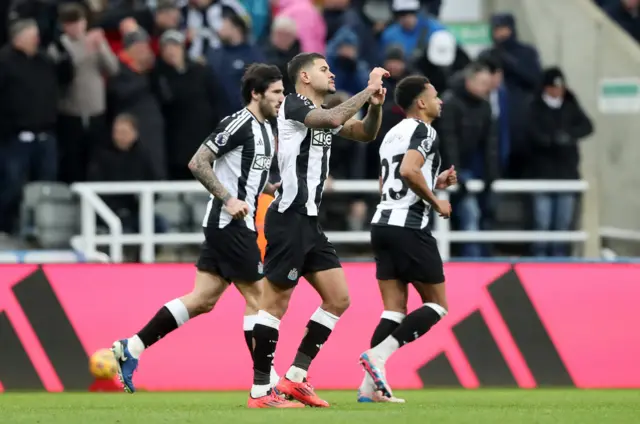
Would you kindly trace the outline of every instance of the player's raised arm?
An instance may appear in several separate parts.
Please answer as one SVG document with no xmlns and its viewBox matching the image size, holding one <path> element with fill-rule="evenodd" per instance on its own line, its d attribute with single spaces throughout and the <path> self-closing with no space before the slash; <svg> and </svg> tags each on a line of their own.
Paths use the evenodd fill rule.
<svg viewBox="0 0 640 424">
<path fill-rule="evenodd" d="M 382 68 L 376 68 L 370 73 L 369 88 L 374 88 L 379 85 L 380 88 L 370 97 L 369 101 L 370 105 L 368 109 L 367 114 L 363 120 L 349 119 L 344 125 L 339 134 L 339 135 L 345 138 L 362 142 L 369 142 L 375 140 L 381 125 L 382 119 L 382 106 L 385 100 L 386 94 L 386 89 L 382 87 L 382 78 L 390 76 L 388 72 Z"/>
<path fill-rule="evenodd" d="M 337 128 L 346 123 L 368 102 L 378 94 L 383 93 L 382 82 L 382 78 L 389 75 L 387 71 L 382 68 L 376 68 L 371 72 L 368 86 L 364 90 L 350 98 L 341 104 L 331 109 L 312 109 L 306 116 L 303 123 L 310 128 Z M 373 118 L 373 125 L 369 124 L 370 127 L 375 127 L 375 120 L 381 121 L 381 109 L 373 114 L 380 114 L 379 118 Z M 380 125 L 373 131 L 377 134 Z"/>
</svg>

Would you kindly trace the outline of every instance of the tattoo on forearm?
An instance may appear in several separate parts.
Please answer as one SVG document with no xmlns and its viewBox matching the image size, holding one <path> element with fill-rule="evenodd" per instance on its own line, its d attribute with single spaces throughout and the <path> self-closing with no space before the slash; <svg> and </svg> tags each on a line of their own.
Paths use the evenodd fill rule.
<svg viewBox="0 0 640 424">
<path fill-rule="evenodd" d="M 372 138 L 376 137 L 381 125 L 382 117 L 382 107 L 378 106 L 370 106 L 368 110 L 367 114 L 363 121 L 363 127 L 366 134 Z"/>
<path fill-rule="evenodd" d="M 365 89 L 339 105 L 333 108 L 325 110 L 317 109 L 307 115 L 310 122 L 305 121 L 306 124 L 311 125 L 320 125 L 331 122 L 338 122 L 340 126 L 357 113 L 371 97 L 372 95 L 369 91 Z"/>
<path fill-rule="evenodd" d="M 230 194 L 220 181 L 213 171 L 212 165 L 215 159 L 215 155 L 210 149 L 203 145 L 198 150 L 189 163 L 189 168 L 196 179 L 215 197 L 221 199 L 225 203 L 231 198 Z"/>
</svg>

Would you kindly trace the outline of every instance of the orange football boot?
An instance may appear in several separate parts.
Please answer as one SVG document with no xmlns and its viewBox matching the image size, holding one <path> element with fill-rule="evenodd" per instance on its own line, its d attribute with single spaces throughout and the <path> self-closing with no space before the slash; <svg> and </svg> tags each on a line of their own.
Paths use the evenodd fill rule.
<svg viewBox="0 0 640 424">
<path fill-rule="evenodd" d="M 247 405 L 250 408 L 304 408 L 305 405 L 300 403 L 290 401 L 283 398 L 278 395 L 272 389 L 267 395 L 257 398 L 249 397 Z"/>
<path fill-rule="evenodd" d="M 329 407 L 329 403 L 322 399 L 315 393 L 314 389 L 307 380 L 300 383 L 289 380 L 284 376 L 277 385 L 277 390 L 281 393 L 294 399 L 306 405 L 313 407 Z"/>
</svg>

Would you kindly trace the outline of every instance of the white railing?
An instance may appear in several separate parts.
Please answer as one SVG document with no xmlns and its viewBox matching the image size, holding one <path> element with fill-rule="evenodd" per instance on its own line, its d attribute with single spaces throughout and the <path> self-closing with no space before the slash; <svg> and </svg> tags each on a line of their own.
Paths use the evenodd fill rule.
<svg viewBox="0 0 640 424">
<path fill-rule="evenodd" d="M 111 260 L 117 263 L 123 261 L 123 245 L 141 245 L 141 261 L 145 263 L 155 262 L 155 245 L 197 244 L 203 241 L 203 232 L 158 234 L 154 234 L 154 195 L 165 193 L 204 193 L 202 186 L 196 181 L 190 182 L 132 182 L 110 183 L 75 183 L 70 187 L 81 197 L 81 235 L 72 238 L 72 247 L 88 256 L 96 255 L 98 246 L 108 245 Z M 449 220 L 435 218 L 433 233 L 438 241 L 440 252 L 444 260 L 448 260 L 450 256 L 450 243 L 467 242 L 500 242 L 504 243 L 544 241 L 567 242 L 585 242 L 589 235 L 584 231 L 451 231 Z M 495 192 L 502 193 L 569 192 L 579 193 L 588 190 L 587 181 L 517 180 L 501 180 L 495 182 L 492 187 Z M 140 234 L 123 234 L 121 221 L 99 196 L 109 194 L 138 194 L 140 198 Z M 377 193 L 380 187 L 377 180 L 343 180 L 332 182 L 331 193 Z M 344 243 L 361 244 L 370 242 L 369 231 L 354 232 L 326 232 L 327 237 L 334 243 Z M 99 236 L 96 232 L 96 214 L 100 216 L 108 226 L 109 234 Z M 481 192 L 484 186 L 481 181 L 471 181 L 468 185 L 469 192 Z M 452 188 L 447 191 L 439 191 L 438 196 L 447 199 Z"/>
</svg>

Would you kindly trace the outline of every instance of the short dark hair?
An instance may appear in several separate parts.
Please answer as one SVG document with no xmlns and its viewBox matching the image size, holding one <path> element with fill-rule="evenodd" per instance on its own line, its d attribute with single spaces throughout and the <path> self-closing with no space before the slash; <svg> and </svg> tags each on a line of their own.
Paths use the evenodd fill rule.
<svg viewBox="0 0 640 424">
<path fill-rule="evenodd" d="M 502 60 L 498 53 L 491 50 L 484 52 L 478 57 L 478 62 L 483 63 L 489 70 L 493 74 L 499 71 L 503 70 L 503 65 Z"/>
<path fill-rule="evenodd" d="M 246 70 L 242 78 L 241 89 L 242 97 L 246 105 L 252 101 L 252 92 L 255 92 L 259 94 L 264 94 L 272 83 L 282 80 L 282 74 L 277 66 L 260 63 L 256 63 L 249 66 Z"/>
<path fill-rule="evenodd" d="M 427 77 L 421 75 L 407 76 L 397 84 L 395 92 L 395 103 L 406 112 L 413 104 L 417 97 L 425 91 L 425 86 L 431 82 Z"/>
<path fill-rule="evenodd" d="M 76 3 L 66 3 L 59 6 L 58 11 L 58 18 L 61 23 L 74 23 L 86 18 L 86 12 L 85 8 L 81 5 Z"/>
<path fill-rule="evenodd" d="M 307 66 L 312 64 L 316 59 L 320 59 L 327 60 L 324 56 L 318 53 L 300 53 L 293 58 L 287 65 L 287 71 L 290 81 L 294 86 L 297 82 L 298 75 L 301 70 Z"/>
</svg>

